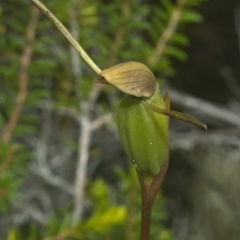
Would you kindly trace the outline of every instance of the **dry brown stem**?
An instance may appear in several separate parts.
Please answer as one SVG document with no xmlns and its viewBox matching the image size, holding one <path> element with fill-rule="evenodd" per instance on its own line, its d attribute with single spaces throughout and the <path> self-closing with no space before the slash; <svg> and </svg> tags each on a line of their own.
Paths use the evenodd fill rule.
<svg viewBox="0 0 240 240">
<path fill-rule="evenodd" d="M 64 36 L 69 42 L 77 51 L 81 56 L 96 73 L 98 74 L 102 71 L 99 68 L 92 60 L 84 50 L 74 38 L 61 22 L 53 15 L 49 9 L 38 0 L 31 0 L 40 11 L 51 21 L 54 25 Z"/>
<path fill-rule="evenodd" d="M 7 142 L 11 139 L 12 133 L 14 129 L 16 126 L 21 114 L 24 102 L 27 96 L 28 85 L 29 77 L 28 72 L 31 60 L 34 44 L 35 43 L 36 27 L 38 21 L 39 13 L 39 12 L 34 6 L 31 11 L 31 15 L 27 29 L 26 38 L 26 44 L 20 63 L 19 84 L 19 90 L 16 99 L 15 105 L 8 122 L 2 134 L 2 137 L 3 141 Z"/>
<path fill-rule="evenodd" d="M 151 217 L 151 213 L 153 204 L 156 198 L 156 196 L 161 186 L 166 174 L 168 168 L 169 162 L 168 158 L 165 163 L 163 165 L 160 172 L 159 173 L 153 180 L 150 185 L 146 185 L 144 173 L 139 169 L 136 169 L 138 175 L 139 181 L 141 188 L 142 205 L 141 222 L 141 231 L 140 240 L 148 240 L 149 238 L 150 233 Z"/>
<path fill-rule="evenodd" d="M 171 37 L 175 31 L 178 23 L 181 16 L 182 11 L 182 7 L 183 7 L 186 1 L 187 0 L 178 0 L 170 18 L 169 23 L 167 27 L 163 33 L 159 38 L 156 45 L 155 49 L 154 49 L 152 54 L 148 60 L 149 67 L 150 66 L 154 66 L 157 62 L 161 56 L 165 48 L 166 44 Z"/>
</svg>

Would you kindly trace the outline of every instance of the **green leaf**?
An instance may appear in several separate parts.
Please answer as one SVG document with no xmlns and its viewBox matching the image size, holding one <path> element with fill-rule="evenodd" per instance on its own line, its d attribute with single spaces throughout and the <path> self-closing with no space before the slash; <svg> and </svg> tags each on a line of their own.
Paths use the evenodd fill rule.
<svg viewBox="0 0 240 240">
<path fill-rule="evenodd" d="M 104 212 L 98 213 L 96 213 L 91 217 L 84 223 L 84 229 L 90 231 L 92 231 L 98 233 L 103 233 L 109 228 L 113 225 L 118 224 L 122 224 L 124 221 L 126 217 L 126 208 L 122 206 L 112 206 Z"/>
<path fill-rule="evenodd" d="M 189 40 L 188 37 L 183 34 L 179 33 L 176 33 L 171 36 L 173 37 L 171 37 L 169 42 L 173 44 L 175 44 L 185 46 L 189 44 Z"/>
<path fill-rule="evenodd" d="M 26 134 L 36 134 L 38 130 L 37 130 L 36 126 L 21 124 L 19 123 L 14 130 L 14 135 L 16 136 L 20 136 Z"/>
<path fill-rule="evenodd" d="M 167 45 L 169 46 L 166 46 L 164 50 L 164 54 L 166 54 L 174 57 L 180 60 L 186 60 L 187 56 L 185 52 L 182 50 L 173 46 Z"/>
<path fill-rule="evenodd" d="M 185 23 L 201 23 L 203 19 L 201 14 L 197 13 L 196 11 L 190 10 L 184 10 L 181 15 L 180 20 L 181 24 L 183 23 L 187 24 Z"/>
<path fill-rule="evenodd" d="M 26 99 L 25 104 L 28 105 L 32 105 L 38 101 L 46 98 L 49 97 L 49 93 L 48 90 L 44 89 L 40 88 L 42 89 L 30 90 L 29 92 Z"/>
<path fill-rule="evenodd" d="M 162 0 L 161 3 L 164 9 L 167 13 L 171 14 L 174 8 L 174 6 L 171 1 L 167 0 Z"/>
</svg>

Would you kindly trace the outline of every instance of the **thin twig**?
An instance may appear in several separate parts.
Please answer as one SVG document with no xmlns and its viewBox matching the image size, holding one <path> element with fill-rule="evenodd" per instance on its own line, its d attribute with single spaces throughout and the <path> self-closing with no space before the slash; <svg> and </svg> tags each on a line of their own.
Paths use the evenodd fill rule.
<svg viewBox="0 0 240 240">
<path fill-rule="evenodd" d="M 31 17 L 27 28 L 26 39 L 26 43 L 25 47 L 20 63 L 19 85 L 19 91 L 17 95 L 15 105 L 8 122 L 4 129 L 3 133 L 2 134 L 2 139 L 6 142 L 7 142 L 11 139 L 12 133 L 18 122 L 22 111 L 23 105 L 27 96 L 28 83 L 29 79 L 28 70 L 30 65 L 35 39 L 36 31 L 36 27 L 38 20 L 39 15 L 39 11 L 34 7 L 32 7 L 31 13 Z"/>
<path fill-rule="evenodd" d="M 157 42 L 157 44 L 152 54 L 148 60 L 149 67 L 150 66 L 154 66 L 157 62 L 159 59 L 165 48 L 166 44 L 171 37 L 175 31 L 178 23 L 181 16 L 182 11 L 182 7 L 183 7 L 186 1 L 187 0 L 178 0 L 170 18 L 169 23 L 167 27 L 163 33 L 159 38 Z"/>
<path fill-rule="evenodd" d="M 72 196 L 74 196 L 74 190 L 72 186 L 67 182 L 53 173 L 48 162 L 47 157 L 48 154 L 47 149 L 47 145 L 42 140 L 34 142 L 35 152 L 35 157 L 36 161 L 32 162 L 30 166 L 30 170 L 36 175 L 41 177 L 44 181 L 50 185 L 57 187 L 63 190 L 67 193 Z M 66 158 L 67 157 L 65 153 L 63 151 L 61 156 L 62 158 Z"/>
<path fill-rule="evenodd" d="M 66 116 L 67 116 L 73 119 L 78 122 L 80 117 L 78 112 L 77 112 L 75 108 L 71 107 L 58 106 L 54 106 L 54 102 L 53 101 L 45 100 L 39 100 L 35 105 L 36 108 L 47 111 L 51 111 L 59 115 Z"/>
<path fill-rule="evenodd" d="M 88 115 L 84 115 L 81 119 L 81 133 L 79 138 L 78 159 L 79 157 L 78 163 L 79 161 L 77 168 L 75 188 L 75 201 L 73 214 L 72 219 L 72 225 L 75 225 L 81 218 L 83 211 L 84 206 L 83 203 L 85 193 L 84 189 L 86 180 L 87 166 L 87 164 L 89 156 L 89 151 L 91 140 L 91 123 Z"/>
<path fill-rule="evenodd" d="M 81 56 L 96 73 L 98 74 L 102 71 L 99 68 L 92 60 L 85 51 L 74 38 L 61 22 L 51 13 L 49 9 L 45 6 L 38 0 L 31 0 L 42 13 L 51 21 L 54 25 L 64 36 L 70 43 L 79 53 Z"/>
<path fill-rule="evenodd" d="M 95 119 L 91 122 L 91 131 L 93 131 L 100 128 L 102 125 L 106 123 L 111 121 L 113 119 L 114 113 L 108 113 L 106 114 L 101 116 Z"/>
</svg>

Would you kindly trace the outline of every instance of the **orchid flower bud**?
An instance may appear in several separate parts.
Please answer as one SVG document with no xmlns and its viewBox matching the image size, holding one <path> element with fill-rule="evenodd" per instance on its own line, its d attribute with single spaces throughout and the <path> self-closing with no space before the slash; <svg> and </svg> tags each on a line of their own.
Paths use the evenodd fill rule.
<svg viewBox="0 0 240 240">
<path fill-rule="evenodd" d="M 119 64 L 104 70 L 101 72 L 97 82 L 104 83 L 108 83 L 113 85 L 125 93 L 118 110 L 117 119 L 120 138 L 122 145 L 128 156 L 137 166 L 141 171 L 149 176 L 154 177 L 158 175 L 163 165 L 168 159 L 169 148 L 168 141 L 168 128 L 169 116 L 191 123 L 203 128 L 207 128 L 204 124 L 193 118 L 181 113 L 169 110 L 170 102 L 169 96 L 164 102 L 157 82 L 153 74 L 150 69 L 141 63 L 133 62 L 134 61 Z"/>
<path fill-rule="evenodd" d="M 125 95 L 119 106 L 117 117 L 118 127 L 120 138 L 124 149 L 131 160 L 135 162 L 138 168 L 142 171 L 155 177 L 159 173 L 164 162 L 168 160 L 168 117 L 153 111 L 144 105 L 141 99 L 129 95 Z M 158 88 L 157 88 L 153 96 L 149 100 L 148 98 L 149 103 L 159 106 L 165 109 L 166 104 L 165 103 Z"/>
</svg>

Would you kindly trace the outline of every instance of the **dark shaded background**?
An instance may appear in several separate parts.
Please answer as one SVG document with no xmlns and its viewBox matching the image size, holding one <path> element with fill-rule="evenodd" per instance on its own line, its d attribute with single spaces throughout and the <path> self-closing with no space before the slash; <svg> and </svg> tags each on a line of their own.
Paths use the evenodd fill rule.
<svg viewBox="0 0 240 240">
<path fill-rule="evenodd" d="M 173 87 L 210 101 L 221 104 L 227 104 L 230 99 L 234 98 L 233 94 L 228 87 L 221 73 L 221 72 L 224 67 L 228 67 L 233 73 L 239 81 L 239 40 L 237 34 L 237 28 L 235 20 L 235 14 L 237 14 L 237 7 L 240 8 L 240 3 L 236 0 L 209 0 L 200 7 L 200 11 L 204 18 L 204 22 L 202 24 L 189 26 L 186 29 L 187 35 L 190 39 L 190 45 L 186 50 L 189 57 L 186 62 L 175 62 L 175 67 L 177 73 L 175 77 L 170 79 L 170 82 Z"/>
<path fill-rule="evenodd" d="M 174 144 L 177 140 L 173 129 L 179 129 L 174 121 L 171 126 L 173 134 L 171 138 L 172 148 L 170 158 L 170 167 L 164 183 L 163 190 L 167 197 L 167 204 L 170 216 L 169 226 L 173 229 L 178 239 L 212 239 L 217 240 L 240 239 L 240 231 L 239 227 L 240 217 L 239 171 L 240 167 L 239 128 L 227 123 L 218 124 L 219 120 L 215 118 L 215 123 L 206 120 L 210 128 L 207 133 L 200 132 L 196 133 L 192 130 L 187 129 L 188 133 L 181 136 L 182 144 L 178 147 Z M 187 48 L 188 60 L 184 62 L 174 61 L 176 72 L 175 77 L 169 79 L 170 86 L 183 92 L 216 104 L 236 113 L 240 113 L 239 93 L 240 80 L 239 57 L 239 37 L 236 31 L 240 32 L 240 2 L 235 0 L 210 0 L 201 6 L 200 11 L 204 17 L 204 23 L 190 26 L 186 30 L 191 42 Z M 178 104 L 173 103 L 173 108 L 179 108 Z M 207 106 L 200 105 L 199 110 Z"/>
</svg>

